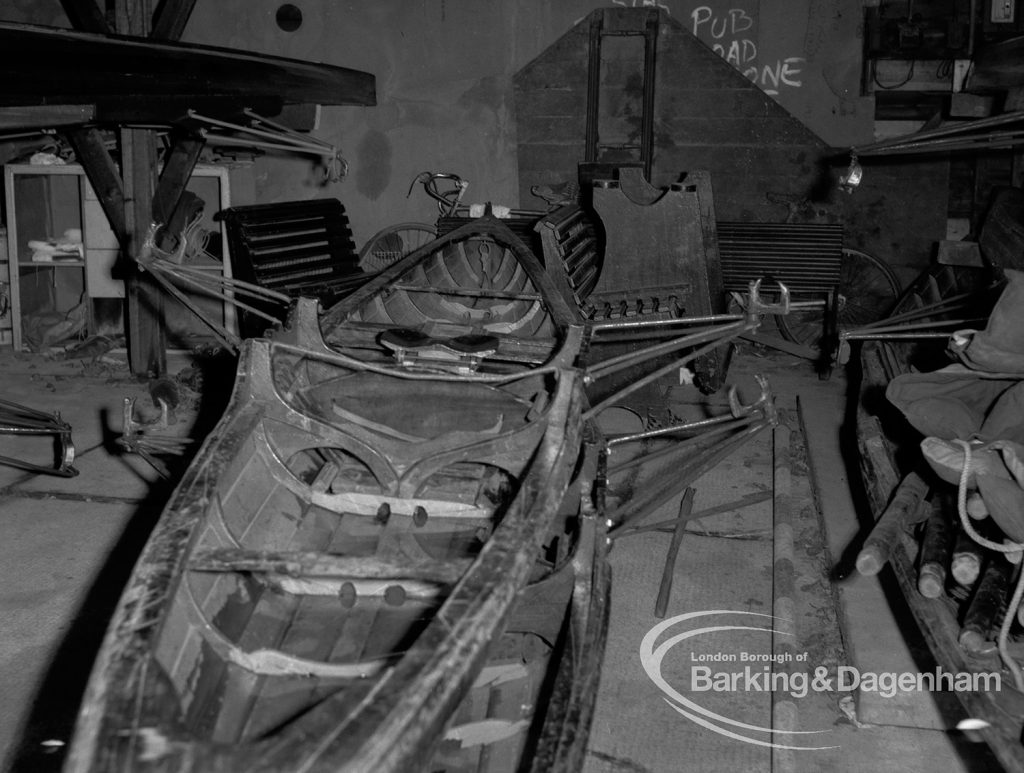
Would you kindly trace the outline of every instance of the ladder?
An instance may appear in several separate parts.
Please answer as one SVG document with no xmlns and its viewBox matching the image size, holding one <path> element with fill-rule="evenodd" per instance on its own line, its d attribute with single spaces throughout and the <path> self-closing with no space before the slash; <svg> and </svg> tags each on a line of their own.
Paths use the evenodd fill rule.
<svg viewBox="0 0 1024 773">
<path fill-rule="evenodd" d="M 581 165 L 580 184 L 585 188 L 594 178 L 607 178 L 607 170 L 631 164 L 642 167 L 644 178 L 650 179 L 653 153 L 656 49 L 660 15 L 658 9 L 606 9 L 601 13 L 592 14 L 589 31 L 585 163 Z M 642 37 L 643 47 L 641 121 L 639 141 L 617 142 L 602 142 L 601 135 L 602 52 L 606 38 L 627 38 Z"/>
</svg>

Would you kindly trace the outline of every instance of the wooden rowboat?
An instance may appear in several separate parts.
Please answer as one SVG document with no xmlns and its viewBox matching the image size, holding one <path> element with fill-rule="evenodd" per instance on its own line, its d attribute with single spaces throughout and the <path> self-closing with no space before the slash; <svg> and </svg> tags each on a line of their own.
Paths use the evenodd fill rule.
<svg viewBox="0 0 1024 773">
<path fill-rule="evenodd" d="M 580 354 L 582 320 L 561 266 L 544 267 L 524 243 L 497 218 L 487 215 L 456 229 L 412 252 L 323 314 L 319 321 L 325 339 L 332 347 L 363 359 L 393 358 L 431 359 L 436 367 L 446 356 L 445 343 L 473 337 L 478 347 L 487 352 L 480 366 L 489 371 L 512 371 L 554 363 L 571 368 Z M 403 352 L 400 340 L 381 347 L 381 334 L 397 329 L 409 331 L 426 340 Z M 308 340 L 311 336 L 308 321 L 292 322 L 293 340 Z"/>
<path fill-rule="evenodd" d="M 366 325 L 348 331 L 361 358 L 327 347 L 303 303 L 283 340 L 245 342 L 229 409 L 184 476 L 144 550 L 114 616 L 89 684 L 66 767 L 68 771 L 252 771 L 575 770 L 581 766 L 603 648 L 608 589 L 603 518 L 590 500 L 599 461 L 580 415 L 585 403 L 580 374 L 570 367 L 581 336 L 537 265 L 529 264 L 519 295 L 541 295 L 529 334 L 550 333 L 551 348 L 543 363 L 497 351 L 453 359 L 452 341 L 429 344 L 443 356 L 387 361 L 386 347 L 374 354 Z M 505 352 L 517 353 L 516 328 L 498 334 Z M 352 308 L 378 301 L 364 292 Z"/>
</svg>

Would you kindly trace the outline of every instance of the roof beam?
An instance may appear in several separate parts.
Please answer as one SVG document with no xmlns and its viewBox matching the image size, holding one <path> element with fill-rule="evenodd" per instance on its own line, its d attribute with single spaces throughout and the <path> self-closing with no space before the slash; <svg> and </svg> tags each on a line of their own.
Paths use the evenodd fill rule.
<svg viewBox="0 0 1024 773">
<path fill-rule="evenodd" d="M 155 39 L 176 41 L 180 40 L 196 2 L 196 0 L 160 0 L 154 14 L 152 30 L 149 36 Z"/>
<path fill-rule="evenodd" d="M 73 28 L 82 31 L 101 34 L 110 34 L 114 31 L 110 27 L 104 15 L 94 0 L 59 0 Z"/>
<path fill-rule="evenodd" d="M 68 125 L 83 124 L 94 119 L 96 112 L 95 106 L 90 104 L 56 105 L 43 105 L 13 106 L 3 108 L 0 112 L 0 130 L 4 130 L 24 128 L 52 127 Z"/>
</svg>

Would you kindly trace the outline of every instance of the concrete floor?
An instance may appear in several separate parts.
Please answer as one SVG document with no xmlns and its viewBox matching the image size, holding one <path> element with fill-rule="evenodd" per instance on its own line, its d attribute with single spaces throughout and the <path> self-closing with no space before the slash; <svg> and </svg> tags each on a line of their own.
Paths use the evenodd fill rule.
<svg viewBox="0 0 1024 773">
<path fill-rule="evenodd" d="M 41 771 L 58 769 L 91 663 L 118 595 L 168 492 L 152 469 L 138 458 L 119 454 L 113 441 L 121 427 L 121 401 L 127 396 L 149 405 L 149 397 L 116 357 L 96 363 L 47 361 L 39 356 L 0 354 L 5 379 L 1 397 L 62 414 L 73 426 L 81 474 L 72 480 L 34 475 L 0 466 L 0 734 L 0 770 Z M 617 540 L 611 554 L 614 582 L 610 635 L 586 773 L 697 771 L 874 771 L 884 769 L 956 773 L 997 769 L 986 749 L 951 729 L 959 717 L 957 706 L 925 692 L 886 697 L 821 690 L 776 706 L 775 717 L 791 717 L 794 729 L 824 731 L 818 735 L 781 736 L 784 745 L 833 747 L 817 751 L 771 750 L 766 733 L 729 726 L 732 737 L 690 720 L 674 710 L 645 671 L 639 655 L 643 638 L 657 622 L 654 606 L 670 534 L 655 532 Z M 844 577 L 851 548 L 863 534 L 865 513 L 856 510 L 844 456 L 846 397 L 842 374 L 822 382 L 805 362 L 745 344 L 734 358 L 729 378 L 750 398 L 756 394 L 752 374 L 768 375 L 790 430 L 785 436 L 790 461 L 782 478 L 775 469 L 772 432 L 762 434 L 695 483 L 695 511 L 786 483 L 792 520 L 793 652 L 806 655 L 808 667 L 854 665 L 862 671 L 916 671 L 928 668 L 908 612 L 901 608 L 888 578 Z M 683 538 L 666 618 L 694 611 L 732 610 L 732 617 L 699 619 L 689 627 L 766 625 L 748 613 L 771 614 L 776 555 L 772 537 L 773 502 L 700 520 Z M 720 629 L 666 655 L 661 672 L 666 682 L 709 710 L 752 726 L 771 725 L 772 695 L 764 691 L 688 692 L 689 668 L 698 652 L 772 652 L 768 633 Z M 695 418 L 708 409 L 708 402 L 688 386 L 657 389 L 650 411 Z M 679 504 L 671 501 L 650 521 L 674 516 Z M 176 426 L 185 430 L 195 417 L 184 409 Z M 712 396 L 710 411 L 722 410 L 721 396 Z M 11 450 L 10 441 L 0 436 L 0 454 Z M 171 363 L 172 374 L 190 363 Z"/>
</svg>

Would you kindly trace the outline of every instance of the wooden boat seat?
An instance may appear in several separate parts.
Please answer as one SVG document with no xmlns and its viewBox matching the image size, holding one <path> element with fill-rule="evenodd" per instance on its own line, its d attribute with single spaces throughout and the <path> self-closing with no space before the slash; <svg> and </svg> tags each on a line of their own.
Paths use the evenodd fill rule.
<svg viewBox="0 0 1024 773">
<path fill-rule="evenodd" d="M 518 362 L 530 364 L 542 364 L 548 360 L 557 344 L 556 339 L 540 337 L 526 339 L 508 334 L 488 332 L 487 336 L 496 342 L 496 350 L 493 356 L 496 360 Z M 329 338 L 331 345 L 358 348 L 379 348 L 384 333 L 395 328 L 383 323 L 359 322 L 346 322 L 344 326 L 344 339 L 336 338 Z M 470 326 L 461 326 L 449 323 L 441 324 L 436 322 L 425 334 L 433 338 L 443 338 L 452 339 L 474 334 Z"/>
<path fill-rule="evenodd" d="M 474 372 L 483 359 L 496 353 L 498 349 L 498 340 L 490 335 L 474 334 L 462 335 L 451 338 L 440 338 L 427 335 L 418 331 L 406 329 L 391 329 L 384 332 L 380 338 L 380 343 L 393 352 L 399 364 L 408 365 L 423 363 L 458 371 Z"/>
</svg>

